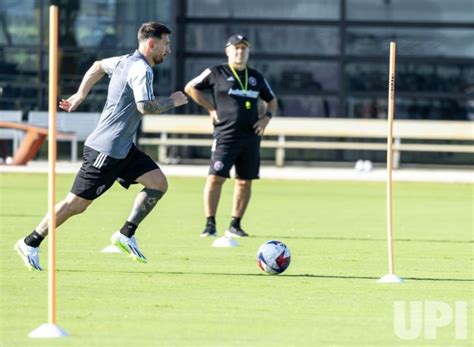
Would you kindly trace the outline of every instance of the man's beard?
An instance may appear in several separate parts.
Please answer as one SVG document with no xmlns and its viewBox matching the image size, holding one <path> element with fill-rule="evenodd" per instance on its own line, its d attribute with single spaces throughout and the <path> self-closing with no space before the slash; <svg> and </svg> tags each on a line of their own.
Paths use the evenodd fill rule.
<svg viewBox="0 0 474 347">
<path fill-rule="evenodd" d="M 154 58 L 153 60 L 155 64 L 161 64 L 164 60 L 164 56 L 163 56 L 159 58 Z"/>
</svg>

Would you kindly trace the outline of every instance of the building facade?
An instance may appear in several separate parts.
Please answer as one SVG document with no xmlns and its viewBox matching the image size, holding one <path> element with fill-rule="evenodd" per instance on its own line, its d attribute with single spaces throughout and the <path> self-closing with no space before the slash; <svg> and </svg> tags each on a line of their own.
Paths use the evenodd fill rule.
<svg viewBox="0 0 474 347">
<path fill-rule="evenodd" d="M 166 95 L 177 89 L 183 89 L 185 83 L 208 66 L 225 62 L 224 47 L 227 37 L 236 32 L 246 35 L 252 43 L 250 64 L 266 76 L 280 99 L 280 117 L 332 117 L 385 118 L 387 106 L 388 54 L 390 41 L 397 41 L 396 118 L 463 120 L 474 118 L 474 2 L 470 0 L 169 0 L 59 0 L 60 8 L 59 41 L 59 95 L 64 98 L 74 92 L 87 68 L 97 59 L 132 52 L 136 47 L 136 32 L 142 22 L 153 20 L 163 22 L 172 28 L 172 56 L 155 68 L 155 88 L 158 95 Z M 47 109 L 48 49 L 48 0 L 3 0 L 0 4 L 0 109 L 43 110 Z M 82 107 L 82 111 L 100 111 L 105 101 L 107 82 L 105 77 L 93 90 L 87 101 Z M 189 104 L 181 113 L 202 113 L 195 104 Z"/>
</svg>

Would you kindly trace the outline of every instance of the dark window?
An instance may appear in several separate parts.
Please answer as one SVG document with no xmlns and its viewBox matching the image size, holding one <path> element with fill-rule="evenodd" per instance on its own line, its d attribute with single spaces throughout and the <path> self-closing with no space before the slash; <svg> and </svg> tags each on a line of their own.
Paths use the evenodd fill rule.
<svg viewBox="0 0 474 347">
<path fill-rule="evenodd" d="M 436 22 L 474 22 L 474 2 L 471 0 L 346 0 L 347 8 L 347 19 L 352 20 L 401 21 Z"/>
<path fill-rule="evenodd" d="M 39 22 L 39 12 L 35 4 L 35 0 L 23 0 L 19 1 L 9 0 L 3 0 L 0 6 L 0 45 L 35 45 L 40 43 L 40 37 L 38 28 Z"/>
<path fill-rule="evenodd" d="M 212 25 L 206 24 L 193 24 L 187 26 L 186 35 L 186 50 L 190 52 L 223 52 L 224 50 L 226 41 L 230 35 L 237 33 L 241 33 L 247 37 L 251 43 L 251 53 L 257 53 L 291 54 L 326 55 L 334 55 L 339 53 L 339 30 L 337 26 L 295 26 L 287 25 L 283 26 L 271 25 L 256 25 L 216 24 Z"/>
<path fill-rule="evenodd" d="M 84 74 L 94 61 L 104 58 L 133 52 L 137 46 L 137 30 L 143 21 L 156 20 L 168 25 L 173 19 L 173 0 L 142 0 L 138 3 L 124 0 L 59 0 L 59 57 L 58 66 L 60 83 L 58 90 L 59 97 L 69 96 L 77 89 Z M 49 0 L 1 0 L 0 5 L 0 86 L 2 95 L 0 107 L 19 109 L 46 109 L 47 103 Z M 165 63 L 155 68 L 155 91 L 161 95 L 168 95 L 173 86 L 173 77 L 171 61 L 175 58 L 171 55 Z M 108 78 L 104 77 L 102 81 L 94 87 L 91 93 L 81 107 L 82 111 L 99 111 L 103 106 L 107 89 Z M 173 45 L 176 36 L 171 37 Z"/>
<path fill-rule="evenodd" d="M 447 98 L 435 98 L 411 97 L 397 96 L 395 106 L 395 119 L 422 119 L 467 120 L 473 115 L 470 112 L 470 105 L 472 105 L 472 101 L 459 99 Z M 387 97 L 355 97 L 349 96 L 347 99 L 347 112 L 349 117 L 360 118 L 376 118 L 387 119 Z"/>
<path fill-rule="evenodd" d="M 279 97 L 279 113 L 281 116 L 300 117 L 340 117 L 341 111 L 338 98 L 334 97 L 314 96 L 283 95 Z"/>
<path fill-rule="evenodd" d="M 244 18 L 301 19 L 339 19 L 339 1 L 331 0 L 302 0 L 298 1 L 278 0 L 202 0 L 198 1 L 194 0 L 187 0 L 187 16 L 192 17 L 240 18 Z"/>
<path fill-rule="evenodd" d="M 396 73 L 396 92 L 423 92 L 446 93 L 466 93 L 466 88 L 470 85 L 474 85 L 474 63 L 470 65 L 465 64 L 407 63 L 402 62 L 397 64 Z M 388 64 L 360 63 L 351 63 L 346 65 L 345 70 L 345 74 L 347 78 L 347 86 L 350 91 L 367 91 L 371 92 L 378 91 L 386 91 L 388 78 Z"/>
<path fill-rule="evenodd" d="M 255 68 L 266 78 L 277 94 L 289 94 L 312 95 L 318 92 L 324 91 L 335 92 L 339 89 L 339 80 L 336 78 L 339 73 L 339 64 L 331 62 L 301 61 L 293 61 L 254 59 L 250 58 L 249 62 L 249 66 Z M 187 60 L 186 67 L 186 80 L 188 81 L 193 78 L 210 66 L 226 63 L 224 56 L 222 59 L 201 59 L 191 58 Z"/>
<path fill-rule="evenodd" d="M 347 32 L 346 53 L 352 55 L 384 56 L 388 57 L 389 49 L 389 42 L 393 41 L 397 42 L 397 56 L 418 56 L 441 57 L 464 57 L 474 58 L 474 29 L 454 29 L 412 28 L 390 28 L 350 27 Z"/>
</svg>

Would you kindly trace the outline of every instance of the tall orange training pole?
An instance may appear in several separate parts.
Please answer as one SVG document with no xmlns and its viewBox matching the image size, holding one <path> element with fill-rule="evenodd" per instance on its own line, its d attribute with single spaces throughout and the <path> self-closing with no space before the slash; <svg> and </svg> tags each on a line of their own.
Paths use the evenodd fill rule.
<svg viewBox="0 0 474 347">
<path fill-rule="evenodd" d="M 393 237 L 392 186 L 393 149 L 392 151 L 393 137 L 394 109 L 395 87 L 395 71 L 396 49 L 396 42 L 390 42 L 389 80 L 388 93 L 388 123 L 387 146 L 387 178 L 386 189 L 387 201 L 386 205 L 387 223 L 388 260 L 389 264 L 389 273 L 381 278 L 378 282 L 387 283 L 401 283 L 402 279 L 395 275 L 394 268 Z"/>
<path fill-rule="evenodd" d="M 392 200 L 392 177 L 393 155 L 392 145 L 393 143 L 393 132 L 394 110 L 395 77 L 396 44 L 395 42 L 390 42 L 390 56 L 389 79 L 388 102 L 388 123 L 387 146 L 387 182 L 386 186 L 387 192 L 387 204 L 386 208 L 387 218 L 387 234 L 388 246 L 389 268 L 389 274 L 394 274 L 393 244 L 393 223 Z"/>
<path fill-rule="evenodd" d="M 57 150 L 56 141 L 56 118 L 57 108 L 58 56 L 58 6 L 51 5 L 49 13 L 50 14 L 49 31 L 49 121 L 48 162 L 49 166 L 48 173 L 48 194 L 49 236 L 48 245 L 49 249 L 48 256 L 48 324 L 56 325 L 56 215 L 55 211 L 56 197 L 56 154 Z"/>
<path fill-rule="evenodd" d="M 58 66 L 58 6 L 51 4 L 49 13 L 50 17 L 49 34 L 49 124 L 48 134 L 49 138 L 48 147 L 48 216 L 49 222 L 48 229 L 49 233 L 48 238 L 48 323 L 42 324 L 27 335 L 32 338 L 56 338 L 68 336 L 68 333 L 56 325 L 56 215 L 55 211 L 56 183 L 56 123 L 57 101 L 57 88 L 58 78 L 57 74 Z"/>
</svg>

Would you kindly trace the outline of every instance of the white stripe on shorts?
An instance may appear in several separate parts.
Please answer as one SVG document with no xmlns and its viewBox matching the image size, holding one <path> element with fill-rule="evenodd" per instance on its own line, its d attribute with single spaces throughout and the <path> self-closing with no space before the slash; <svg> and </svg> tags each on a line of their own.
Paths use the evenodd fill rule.
<svg viewBox="0 0 474 347">
<path fill-rule="evenodd" d="M 96 159 L 93 164 L 93 166 L 99 169 L 101 168 L 105 161 L 107 157 L 107 155 L 103 153 L 100 153 Z"/>
</svg>

